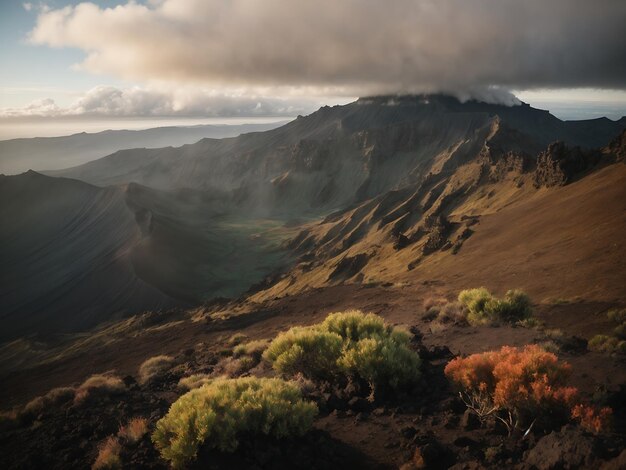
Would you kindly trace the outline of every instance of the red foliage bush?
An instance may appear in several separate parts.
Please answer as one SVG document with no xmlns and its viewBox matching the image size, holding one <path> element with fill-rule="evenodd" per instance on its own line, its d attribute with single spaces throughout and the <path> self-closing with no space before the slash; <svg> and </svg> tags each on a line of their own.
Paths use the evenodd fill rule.
<svg viewBox="0 0 626 470">
<path fill-rule="evenodd" d="M 445 374 L 460 390 L 466 404 L 482 418 L 492 415 L 504 422 L 511 432 L 518 425 L 530 426 L 534 423 L 545 428 L 557 427 L 572 417 L 579 420 L 587 428 L 598 432 L 605 427 L 610 412 L 603 410 L 597 411 L 587 406 L 579 405 L 577 388 L 566 385 L 572 370 L 568 363 L 558 361 L 558 357 L 536 345 L 530 345 L 520 349 L 505 346 L 499 351 L 493 351 L 452 360 L 445 368 Z M 506 419 L 501 416 L 503 411 L 507 414 Z"/>
</svg>

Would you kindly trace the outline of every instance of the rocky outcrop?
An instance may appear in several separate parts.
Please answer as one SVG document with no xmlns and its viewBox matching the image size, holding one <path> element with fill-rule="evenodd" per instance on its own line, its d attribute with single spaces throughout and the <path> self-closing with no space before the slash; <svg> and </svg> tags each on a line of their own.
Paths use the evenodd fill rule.
<svg viewBox="0 0 626 470">
<path fill-rule="evenodd" d="M 542 187 L 561 186 L 571 182 L 574 177 L 583 172 L 591 168 L 599 162 L 600 158 L 600 153 L 596 151 L 584 151 L 579 147 L 570 148 L 562 142 L 556 142 L 549 145 L 547 149 L 539 154 L 537 158 L 536 168 L 533 177 L 535 187 Z"/>
</svg>

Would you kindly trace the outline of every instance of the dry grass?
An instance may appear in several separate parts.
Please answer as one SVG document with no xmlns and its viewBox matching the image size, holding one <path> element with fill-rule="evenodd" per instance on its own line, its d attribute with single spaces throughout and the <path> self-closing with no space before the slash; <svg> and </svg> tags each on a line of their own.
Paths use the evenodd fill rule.
<svg viewBox="0 0 626 470">
<path fill-rule="evenodd" d="M 263 353 L 270 343 L 270 339 L 261 339 L 237 345 L 233 350 L 233 357 L 237 358 L 246 355 L 254 357 L 260 360 Z"/>
<path fill-rule="evenodd" d="M 92 470 L 107 470 L 120 469 L 122 468 L 122 464 L 120 456 L 121 449 L 121 445 L 116 437 L 110 436 L 97 447 L 99 452 L 97 458 L 92 466 Z"/>
<path fill-rule="evenodd" d="M 144 435 L 146 435 L 148 431 L 148 423 L 146 418 L 135 417 L 130 420 L 125 426 L 121 426 L 118 433 L 118 437 L 122 438 L 126 442 L 133 444 L 136 443 L 142 439 Z"/>
<path fill-rule="evenodd" d="M 57 405 L 72 400 L 75 396 L 75 389 L 70 387 L 59 387 L 51 390 L 45 395 L 37 397 L 32 400 L 25 405 L 22 411 L 22 414 L 28 416 L 36 416 L 42 412 L 48 407 Z"/>
<path fill-rule="evenodd" d="M 184 377 L 179 380 L 178 387 L 185 390 L 190 390 L 194 389 L 211 382 L 213 379 L 207 374 L 194 374 L 188 377 Z"/>
<path fill-rule="evenodd" d="M 238 358 L 228 357 L 221 360 L 215 367 L 215 374 L 222 376 L 226 376 L 231 378 L 239 376 L 248 371 L 257 365 L 259 361 L 250 356 L 242 356 Z"/>
<path fill-rule="evenodd" d="M 120 393 L 125 389 L 125 385 L 119 377 L 111 375 L 93 375 L 80 385 L 76 390 L 74 398 L 74 404 L 77 405 L 83 403 L 89 399 L 94 397 Z"/>
<path fill-rule="evenodd" d="M 139 369 L 139 383 L 145 384 L 159 377 L 162 377 L 166 372 L 170 370 L 175 360 L 171 357 L 166 355 L 160 355 L 150 358 L 142 363 Z"/>
</svg>

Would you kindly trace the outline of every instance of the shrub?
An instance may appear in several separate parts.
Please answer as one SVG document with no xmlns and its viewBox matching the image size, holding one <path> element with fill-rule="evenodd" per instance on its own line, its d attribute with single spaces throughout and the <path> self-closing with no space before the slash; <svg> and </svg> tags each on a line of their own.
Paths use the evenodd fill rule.
<svg viewBox="0 0 626 470">
<path fill-rule="evenodd" d="M 238 447 L 239 439 L 243 434 L 248 435 L 261 434 L 276 438 L 301 436 L 309 430 L 318 409 L 314 404 L 302 400 L 301 392 L 296 385 L 279 379 L 257 378 L 248 377 L 236 379 L 217 379 L 210 383 L 185 394 L 174 403 L 165 417 L 158 421 L 152 439 L 163 458 L 169 461 L 174 468 L 179 468 L 195 458 L 200 446 L 226 451 L 233 451 Z"/>
<path fill-rule="evenodd" d="M 91 398 L 113 394 L 121 393 L 125 388 L 124 382 L 119 377 L 110 375 L 101 375 L 97 374 L 90 377 L 77 388 L 74 398 L 74 404 L 78 405 L 86 401 Z"/>
<path fill-rule="evenodd" d="M 467 319 L 470 324 L 475 325 L 485 325 L 500 321 L 509 322 L 514 323 L 529 318 L 532 313 L 530 300 L 528 296 L 520 290 L 509 290 L 502 299 L 495 298 L 485 287 L 460 291 L 458 300 L 467 310 Z"/>
<path fill-rule="evenodd" d="M 474 411 L 482 420 L 492 415 L 502 421 L 511 432 L 519 425 L 528 426 L 536 422 L 541 426 L 551 428 L 559 425 L 571 417 L 574 406 L 578 404 L 578 390 L 567 385 L 571 367 L 567 363 L 559 362 L 557 356 L 544 350 L 536 345 L 530 345 L 520 349 L 505 346 L 501 350 L 472 355 L 466 358 L 456 358 L 445 367 L 445 374 L 460 390 L 461 395 L 470 410 Z"/>
<path fill-rule="evenodd" d="M 604 407 L 599 409 L 595 407 L 581 404 L 577 404 L 572 410 L 572 418 L 579 421 L 582 428 L 594 433 L 599 433 L 609 429 L 612 415 L 612 408 Z"/>
<path fill-rule="evenodd" d="M 99 453 L 92 467 L 93 470 L 114 470 L 123 468 L 120 456 L 121 446 L 117 438 L 110 436 L 98 446 Z"/>
<path fill-rule="evenodd" d="M 300 373 L 309 378 L 316 379 L 325 379 L 330 378 L 338 371 L 337 362 L 340 356 L 343 343 L 340 335 L 316 328 L 294 327 L 286 332 L 280 333 L 263 353 L 263 357 L 271 363 L 276 371 L 284 375 L 292 375 Z"/>
<path fill-rule="evenodd" d="M 626 309 L 612 309 L 607 312 L 607 315 L 608 319 L 616 323 L 626 323 Z"/>
<path fill-rule="evenodd" d="M 626 340 L 626 323 L 623 323 L 614 328 L 613 332 L 613 336 L 621 340 Z"/>
<path fill-rule="evenodd" d="M 67 402 L 73 399 L 75 395 L 75 389 L 70 387 L 60 387 L 50 390 L 45 396 L 36 397 L 25 405 L 21 413 L 23 416 L 32 417 L 36 416 L 48 408 L 54 406 Z"/>
<path fill-rule="evenodd" d="M 264 358 L 272 363 L 275 370 L 284 375 L 292 376 L 299 373 L 307 378 L 332 380 L 339 376 L 362 379 L 368 382 L 373 396 L 375 389 L 396 389 L 400 386 L 416 381 L 419 377 L 420 360 L 417 354 L 409 348 L 410 334 L 403 330 L 386 324 L 382 318 L 373 314 L 364 314 L 359 311 L 350 311 L 343 313 L 332 313 L 320 324 L 307 328 L 297 327 L 279 335 L 270 345 L 264 354 Z"/>
<path fill-rule="evenodd" d="M 166 372 L 170 370 L 174 362 L 172 357 L 165 355 L 160 355 L 150 358 L 142 363 L 139 369 L 139 378 L 140 383 L 145 384 L 155 379 L 163 376 Z"/>
<path fill-rule="evenodd" d="M 238 376 L 248 371 L 258 364 L 259 361 L 249 356 L 242 356 L 238 358 L 230 357 L 224 358 L 216 364 L 214 373 L 217 375 L 225 375 L 229 377 L 233 377 Z"/>
<path fill-rule="evenodd" d="M 233 357 L 237 358 L 242 356 L 247 355 L 259 360 L 262 356 L 263 353 L 269 344 L 269 340 L 265 339 L 260 340 L 256 340 L 241 344 L 237 345 L 233 350 Z"/>
<path fill-rule="evenodd" d="M 588 348 L 593 351 L 601 352 L 606 353 L 615 353 L 626 354 L 626 341 L 620 339 L 614 336 L 602 335 L 595 335 L 588 343 Z"/>
<path fill-rule="evenodd" d="M 193 375 L 186 377 L 181 378 L 178 383 L 178 386 L 183 389 L 190 390 L 194 389 L 211 382 L 213 379 L 209 375 L 205 374 L 193 374 Z"/>
<path fill-rule="evenodd" d="M 232 346 L 236 346 L 240 344 L 248 338 L 247 335 L 241 333 L 237 333 L 233 335 L 228 339 L 228 344 Z"/>
<path fill-rule="evenodd" d="M 468 312 L 467 319 L 472 324 L 485 324 L 490 322 L 490 319 L 486 317 L 485 306 L 493 297 L 489 291 L 483 287 L 481 288 L 469 289 L 461 291 L 458 297 L 458 301 L 467 308 Z"/>
<path fill-rule="evenodd" d="M 366 338 L 356 343 L 353 347 L 346 350 L 339 363 L 348 375 L 362 378 L 370 384 L 371 396 L 373 398 L 377 387 L 388 387 L 392 389 L 396 389 L 404 385 L 417 382 L 420 376 L 420 368 L 421 362 L 418 356 L 403 343 L 398 341 L 391 337 L 383 338 Z"/>
<path fill-rule="evenodd" d="M 350 310 L 346 312 L 330 313 L 321 325 L 322 330 L 339 335 L 343 340 L 355 342 L 374 337 L 385 337 L 390 335 L 395 330 L 391 325 L 387 325 L 381 317 L 372 313 L 364 314 L 360 311 L 356 310 Z"/>
<path fill-rule="evenodd" d="M 144 435 L 148 432 L 148 423 L 145 418 L 135 417 L 130 420 L 125 426 L 121 426 L 118 433 L 118 437 L 119 437 L 130 443 L 136 443 L 142 439 Z"/>
</svg>

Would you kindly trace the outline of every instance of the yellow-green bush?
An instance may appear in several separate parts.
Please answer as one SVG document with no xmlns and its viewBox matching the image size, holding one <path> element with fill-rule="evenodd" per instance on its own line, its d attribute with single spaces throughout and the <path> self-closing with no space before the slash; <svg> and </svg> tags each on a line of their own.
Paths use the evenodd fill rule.
<svg viewBox="0 0 626 470">
<path fill-rule="evenodd" d="M 608 353 L 615 353 L 626 354 L 626 341 L 618 338 L 614 336 L 603 335 L 595 335 L 588 343 L 588 348 L 593 351 Z"/>
<path fill-rule="evenodd" d="M 356 310 L 350 310 L 348 311 L 329 314 L 321 325 L 321 330 L 337 334 L 345 340 L 355 342 L 365 339 L 375 337 L 385 337 L 390 335 L 394 330 L 393 326 L 385 324 L 383 318 L 372 313 L 364 314 L 360 311 Z"/>
<path fill-rule="evenodd" d="M 460 292 L 458 299 L 461 304 L 467 309 L 467 319 L 470 324 L 475 325 L 480 325 L 491 324 L 498 321 L 509 322 L 515 322 L 529 318 L 532 314 L 531 303 L 529 298 L 522 290 L 510 290 L 506 292 L 504 298 L 500 299 L 494 296 L 485 288 L 481 288 L 464 290 Z"/>
<path fill-rule="evenodd" d="M 401 336 L 395 337 L 390 337 L 367 338 L 357 342 L 353 347 L 347 348 L 339 361 L 340 366 L 348 375 L 360 377 L 369 383 L 373 394 L 378 387 L 389 387 L 394 390 L 405 384 L 414 383 L 419 379 L 421 362 L 418 355 L 397 339 Z"/>
<path fill-rule="evenodd" d="M 195 458 L 200 447 L 204 446 L 224 451 L 232 451 L 237 448 L 242 434 L 250 435 L 261 434 L 277 438 L 301 436 L 309 430 L 317 411 L 316 404 L 304 401 L 297 385 L 277 379 L 247 377 L 235 379 L 217 379 L 180 397 L 171 407 L 167 415 L 157 422 L 155 431 L 152 436 L 153 442 L 163 458 L 171 463 L 174 468 L 179 468 Z"/>
<path fill-rule="evenodd" d="M 207 384 L 214 380 L 210 375 L 206 374 L 193 374 L 193 375 L 186 377 L 181 378 L 178 383 L 178 387 L 182 389 L 191 390 Z"/>
<path fill-rule="evenodd" d="M 607 353 L 613 353 L 626 354 L 626 309 L 612 309 L 607 312 L 608 319 L 618 324 L 612 331 L 610 335 L 602 335 L 604 334 L 595 335 L 588 343 L 588 349 L 595 351 Z"/>
<path fill-rule="evenodd" d="M 144 384 L 162 376 L 171 369 L 174 363 L 174 359 L 172 357 L 165 355 L 159 355 L 148 359 L 142 363 L 139 369 L 139 378 L 140 383 Z"/>
<path fill-rule="evenodd" d="M 626 323 L 626 309 L 612 309 L 607 312 L 607 315 L 608 319 L 617 323 Z"/>
<path fill-rule="evenodd" d="M 287 331 L 279 334 L 272 342 L 263 354 L 264 358 L 273 364 L 275 370 L 284 375 L 293 375 L 299 372 L 308 378 L 317 379 L 328 379 L 337 373 L 337 362 L 341 354 L 343 342 L 342 337 L 335 333 L 328 332 L 316 327 L 294 327 Z"/>
<path fill-rule="evenodd" d="M 373 394 L 376 389 L 385 388 L 395 389 L 402 385 L 417 381 L 420 374 L 419 370 L 421 363 L 418 355 L 409 348 L 410 335 L 406 331 L 386 324 L 382 318 L 373 314 L 366 315 L 359 311 L 349 311 L 330 314 L 322 323 L 305 328 L 297 327 L 279 335 L 270 345 L 264 354 L 264 358 L 269 361 L 277 372 L 289 376 L 300 374 L 311 379 L 330 379 L 340 376 L 362 379 L 369 383 Z"/>
<path fill-rule="evenodd" d="M 260 340 L 254 340 L 246 343 L 242 343 L 236 346 L 233 350 L 233 357 L 237 358 L 246 355 L 259 359 L 261 358 L 262 354 L 267 347 L 269 343 L 269 339 L 262 339 Z"/>
</svg>

